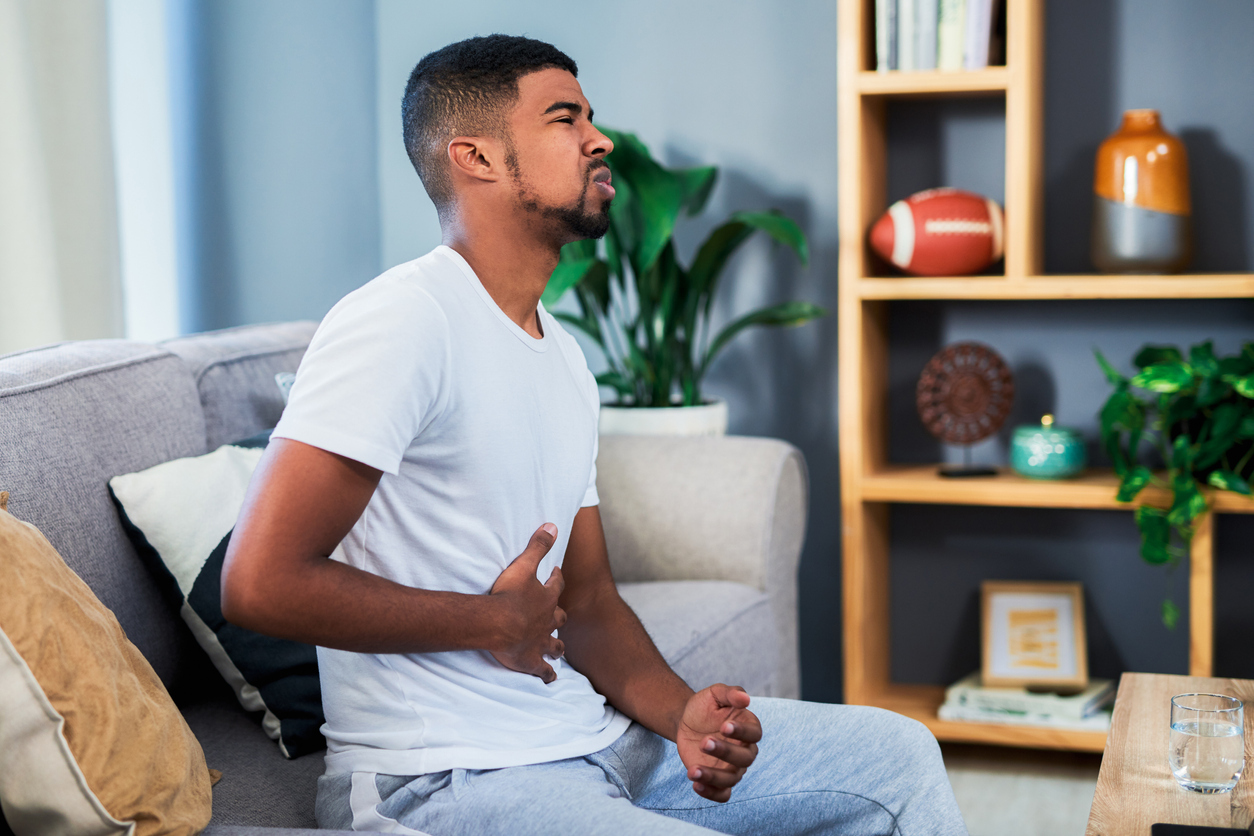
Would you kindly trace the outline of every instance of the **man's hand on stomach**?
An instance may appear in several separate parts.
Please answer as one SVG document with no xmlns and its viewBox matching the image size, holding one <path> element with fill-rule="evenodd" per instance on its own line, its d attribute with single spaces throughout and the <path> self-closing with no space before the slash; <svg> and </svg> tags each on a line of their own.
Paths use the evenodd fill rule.
<svg viewBox="0 0 1254 836">
<path fill-rule="evenodd" d="M 542 585 L 537 578 L 537 571 L 540 563 L 556 541 L 557 529 L 552 523 L 545 523 L 533 535 L 526 549 L 499 575 L 489 594 L 506 604 L 510 617 L 508 630 L 504 645 L 491 650 L 492 655 L 506 668 L 540 677 L 547 685 L 556 679 L 555 671 L 543 657 L 559 658 L 564 654 L 563 642 L 551 634 L 567 622 L 567 614 L 557 603 L 566 585 L 560 568 L 554 567 L 547 581 Z"/>
</svg>

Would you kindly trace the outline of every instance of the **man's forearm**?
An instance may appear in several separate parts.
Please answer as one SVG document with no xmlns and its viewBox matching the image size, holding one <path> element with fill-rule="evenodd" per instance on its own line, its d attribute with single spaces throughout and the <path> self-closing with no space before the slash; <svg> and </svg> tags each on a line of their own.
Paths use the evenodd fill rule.
<svg viewBox="0 0 1254 836">
<path fill-rule="evenodd" d="M 221 582 L 221 608 L 229 622 L 261 633 L 337 649 L 379 653 L 490 649 L 510 625 L 508 608 L 488 595 L 469 595 L 413 589 L 328 558 L 352 528 L 368 504 L 383 473 L 355 461 L 288 438 L 273 439 L 255 471 L 225 557 Z"/>
<path fill-rule="evenodd" d="M 324 557 L 304 562 L 296 578 L 269 577 L 257 584 L 224 585 L 223 612 L 229 622 L 265 634 L 337 649 L 369 653 L 412 653 L 499 648 L 509 630 L 509 612 L 494 596 L 414 589 Z"/>
<path fill-rule="evenodd" d="M 569 620 L 559 634 L 566 646 L 566 659 L 590 680 L 598 692 L 620 711 L 656 733 L 673 741 L 685 707 L 693 692 L 671 669 L 653 643 L 637 617 L 611 586 L 573 610 L 568 611 Z"/>
<path fill-rule="evenodd" d="M 349 459 L 294 440 L 273 439 L 255 472 L 225 557 L 221 582 L 221 610 L 228 621 L 254 631 L 331 648 L 368 653 L 423 653 L 471 649 L 489 651 L 506 667 L 545 678 L 552 673 L 542 654 L 561 651 L 549 634 L 559 623 L 556 612 L 561 589 L 560 571 L 543 586 L 535 579 L 539 564 L 555 541 L 556 529 L 547 523 L 534 533 L 524 552 L 512 561 L 485 595 L 414 589 L 328 558 L 357 522 L 372 497 L 383 472 Z"/>
</svg>

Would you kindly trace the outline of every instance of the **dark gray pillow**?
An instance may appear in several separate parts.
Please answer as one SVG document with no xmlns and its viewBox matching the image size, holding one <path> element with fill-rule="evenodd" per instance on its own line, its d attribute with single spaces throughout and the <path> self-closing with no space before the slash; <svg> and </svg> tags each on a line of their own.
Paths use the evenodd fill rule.
<svg viewBox="0 0 1254 836">
<path fill-rule="evenodd" d="M 173 460 L 139 472 L 110 479 L 109 492 L 118 510 L 124 530 L 215 666 L 246 709 L 262 712 L 262 726 L 288 759 L 326 748 L 319 729 L 324 721 L 314 646 L 265 636 L 228 623 L 221 612 L 220 579 L 224 558 L 247 486 L 271 432 L 267 432 L 201 456 Z"/>
</svg>

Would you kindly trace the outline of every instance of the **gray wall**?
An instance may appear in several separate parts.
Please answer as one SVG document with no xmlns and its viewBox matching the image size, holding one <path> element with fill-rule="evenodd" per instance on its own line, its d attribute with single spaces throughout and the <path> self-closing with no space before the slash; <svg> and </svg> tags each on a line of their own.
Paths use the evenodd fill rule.
<svg viewBox="0 0 1254 836">
<path fill-rule="evenodd" d="M 176 6 L 172 43 L 183 52 L 175 72 L 190 108 L 175 107 L 177 187 L 181 216 L 181 324 L 186 332 L 265 321 L 321 317 L 341 296 L 379 273 L 379 219 L 374 110 L 374 23 L 372 3 L 339 0 L 188 0 Z"/>
<path fill-rule="evenodd" d="M 421 255 L 439 241 L 434 214 L 400 146 L 399 101 L 408 72 L 424 53 L 465 36 L 503 31 L 551 40 L 580 63 L 580 79 L 603 124 L 636 132 L 670 164 L 713 163 L 723 168 L 707 217 L 686 222 L 677 234 L 684 255 L 729 210 L 778 206 L 804 225 L 815 254 L 807 270 L 761 243 L 747 248 L 729 271 L 715 310 L 719 323 L 751 306 L 796 297 L 836 308 L 836 109 L 835 2 L 824 0 L 606 4 L 497 0 L 477 4 L 473 15 L 446 5 L 400 1 L 303 3 L 202 3 L 209 83 L 205 111 L 205 296 L 199 309 L 207 325 L 315 314 L 376 270 Z M 1093 153 L 1127 107 L 1157 107 L 1190 148 L 1200 270 L 1254 270 L 1254 221 L 1246 207 L 1254 156 L 1252 93 L 1254 6 L 1243 0 L 1052 0 L 1047 4 L 1046 205 L 1047 269 L 1086 272 Z M 1184 568 L 1171 575 L 1140 564 L 1131 516 L 1120 512 L 1025 511 L 898 506 L 893 514 L 894 675 L 905 681 L 949 682 L 978 665 L 976 593 L 981 578 L 1078 579 L 1086 585 L 1093 672 L 1184 670 L 1185 634 L 1167 634 L 1157 622 L 1158 602 L 1169 589 L 1183 602 Z M 920 429 L 909 402 L 914 380 L 929 355 L 954 339 L 980 339 L 1002 352 L 1017 373 L 1020 395 L 1013 423 L 1035 420 L 1045 410 L 1092 436 L 1106 387 L 1090 358 L 1095 345 L 1123 364 L 1146 341 L 1187 343 L 1211 336 L 1224 351 L 1253 336 L 1254 302 L 900 303 L 893 307 L 891 452 L 898 461 L 933 461 L 945 454 Z M 836 324 L 834 318 L 801 329 L 745 335 L 712 369 L 707 389 L 731 402 L 733 432 L 783 437 L 805 451 L 812 479 L 811 521 L 801 571 L 803 687 L 809 699 L 840 698 L 839 515 L 836 437 Z M 901 104 L 891 111 L 889 190 L 894 198 L 934 185 L 956 185 L 1002 196 L 1002 104 L 986 101 Z M 1254 676 L 1252 520 L 1224 517 L 1219 528 L 1219 674 Z M 975 451 L 981 460 L 1005 462 L 1005 433 Z"/>
</svg>

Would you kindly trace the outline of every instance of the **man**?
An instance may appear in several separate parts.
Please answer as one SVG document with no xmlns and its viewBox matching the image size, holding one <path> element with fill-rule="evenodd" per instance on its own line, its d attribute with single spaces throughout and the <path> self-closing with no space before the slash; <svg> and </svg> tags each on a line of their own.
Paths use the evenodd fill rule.
<svg viewBox="0 0 1254 836">
<path fill-rule="evenodd" d="M 613 146 L 594 126 L 571 59 L 550 45 L 523 38 L 494 36 L 455 43 L 424 58 L 412 73 L 403 103 L 406 149 L 439 213 L 444 243 L 429 255 L 391 270 L 343 299 L 325 318 L 302 361 L 289 404 L 250 487 L 223 573 L 223 611 L 237 625 L 318 645 L 329 748 L 317 804 L 321 826 L 436 834 L 809 833 L 964 833 L 934 739 L 921 725 L 881 710 L 758 699 L 720 683 L 695 693 L 670 670 L 616 590 L 609 570 L 595 484 L 597 387 L 575 342 L 538 303 L 564 243 L 605 233 L 614 192 L 605 158 Z"/>
</svg>

